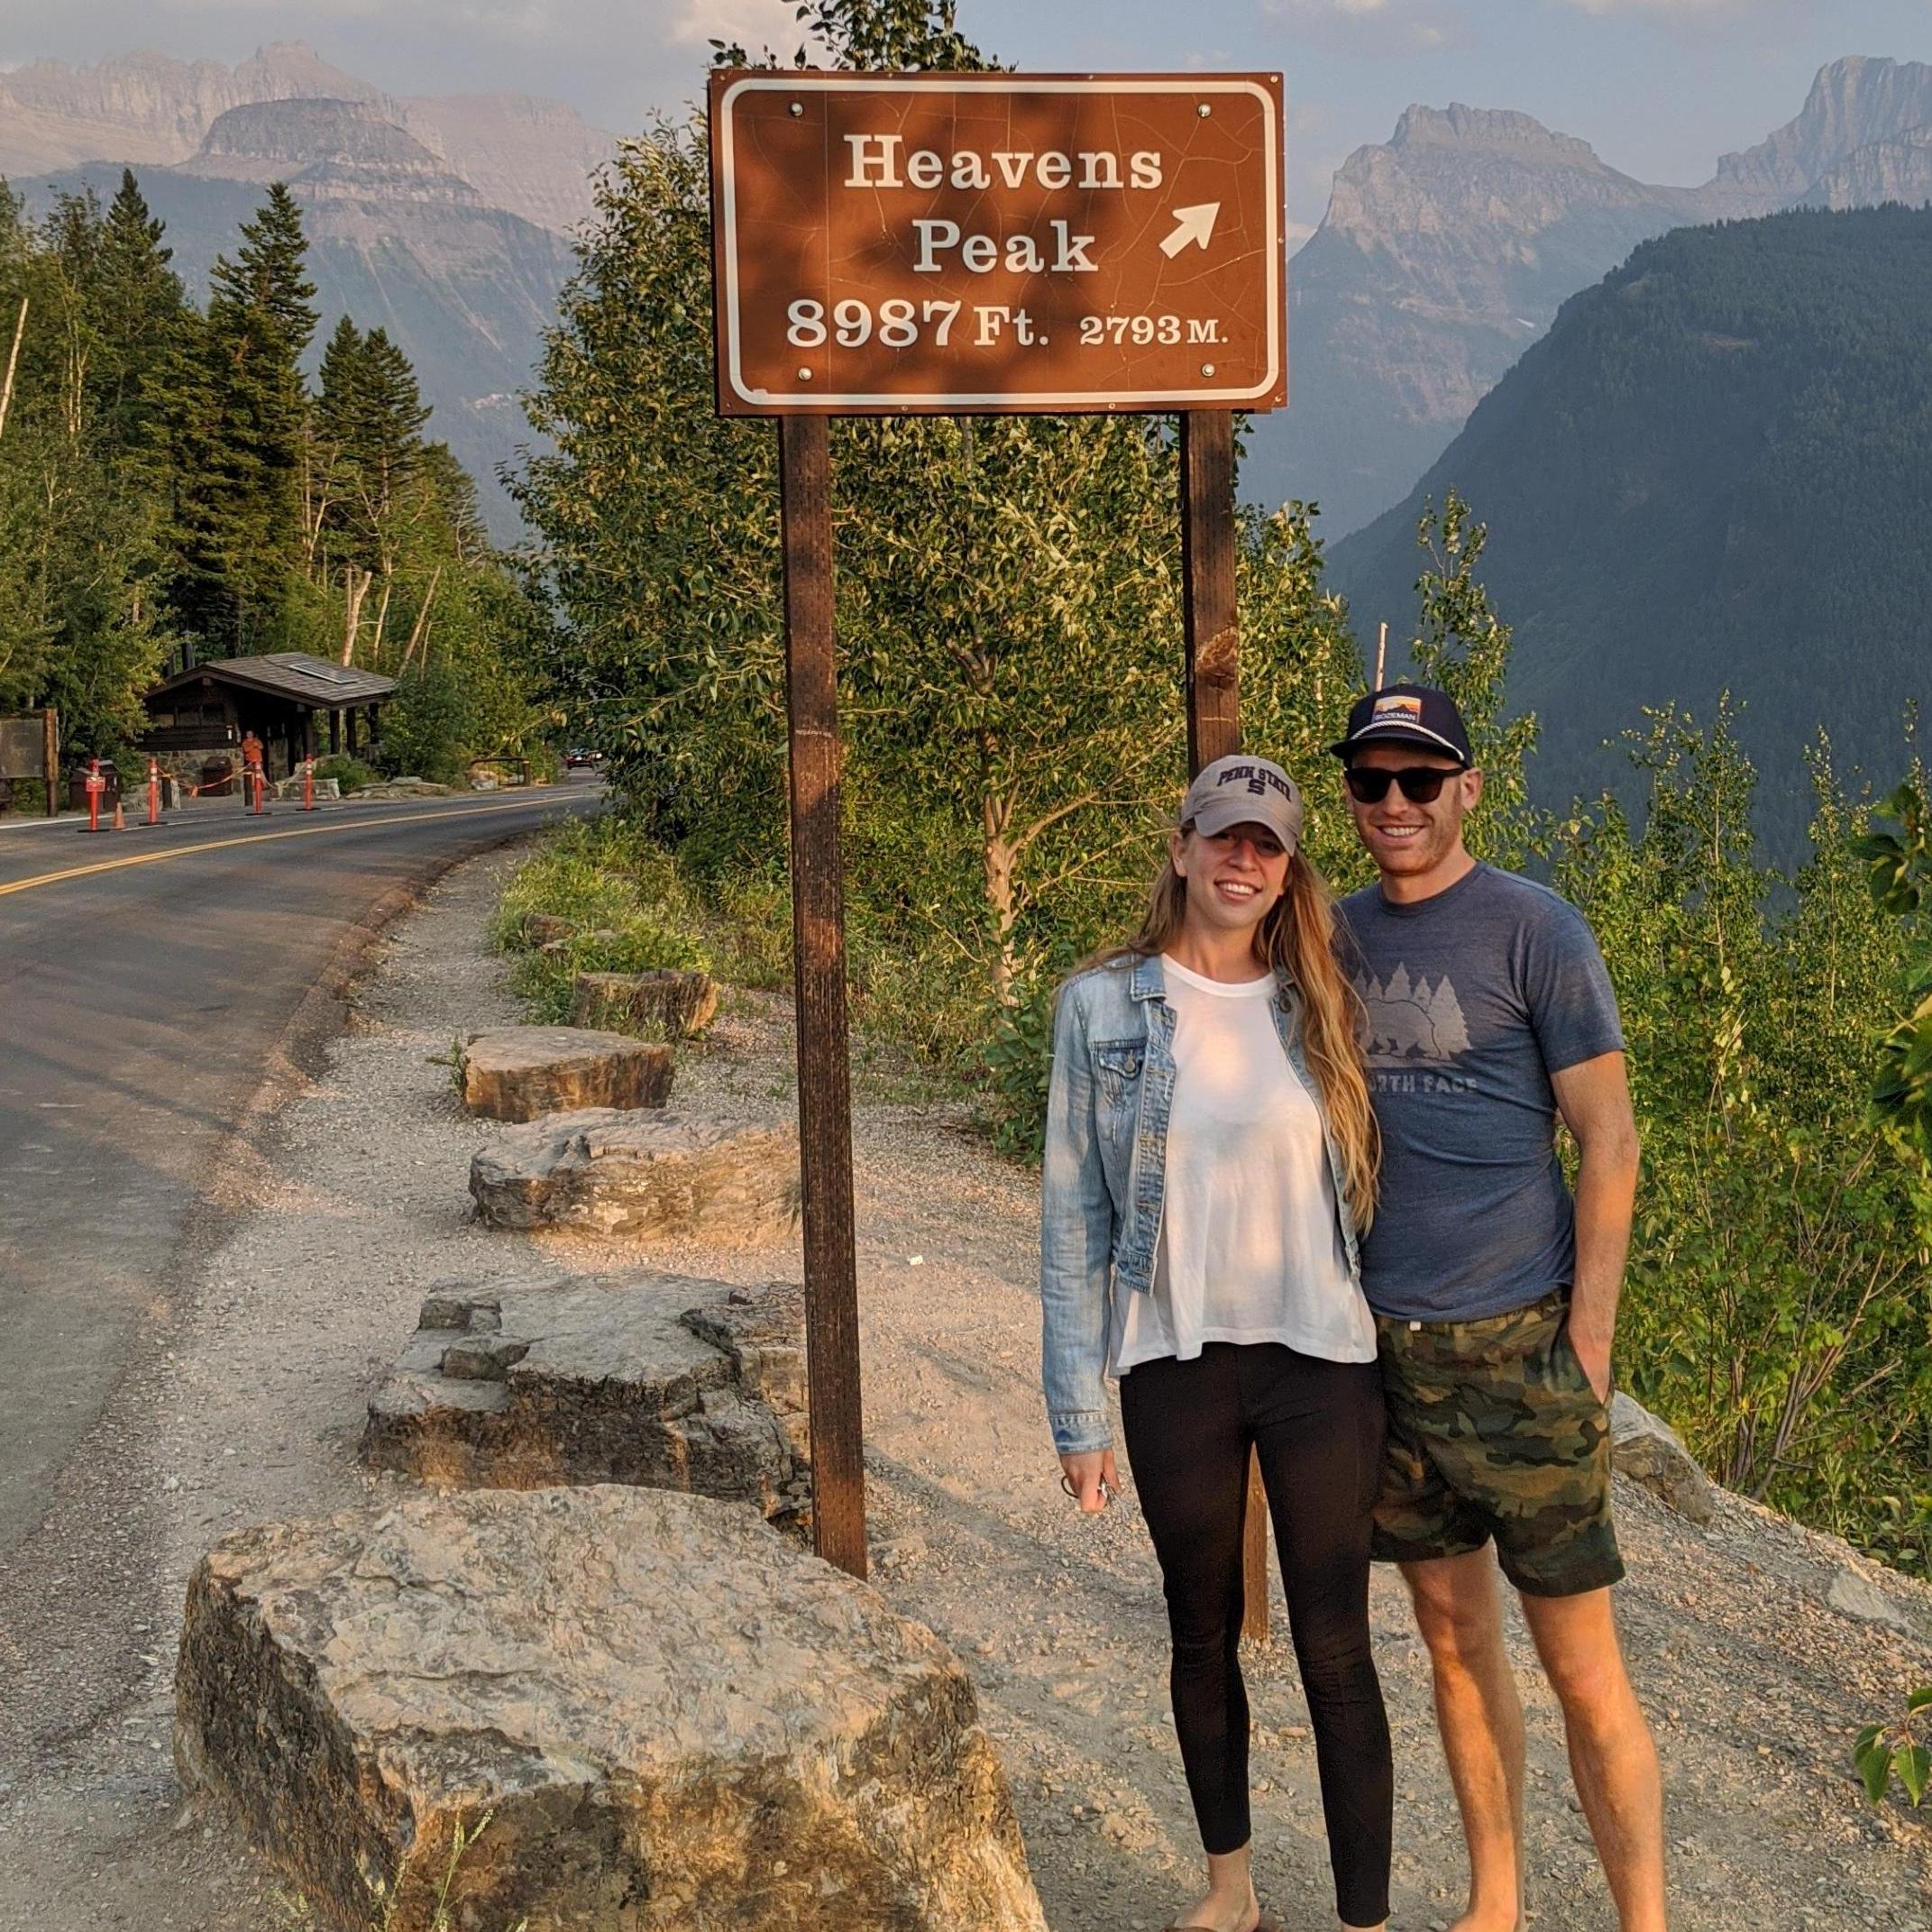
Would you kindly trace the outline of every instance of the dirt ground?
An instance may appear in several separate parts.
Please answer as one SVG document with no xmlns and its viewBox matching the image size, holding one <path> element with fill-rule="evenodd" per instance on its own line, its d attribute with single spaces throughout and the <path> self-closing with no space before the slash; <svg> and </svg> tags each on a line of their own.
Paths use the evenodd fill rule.
<svg viewBox="0 0 1932 1932">
<path fill-rule="evenodd" d="M 517 1017 L 481 930 L 514 855 L 496 854 L 454 871 L 380 945 L 318 1078 L 285 1105 L 236 1177 L 248 1202 L 165 1322 L 79 1462 L 59 1515 L 123 1552 L 124 1598 L 50 1602 L 32 1648 L 2 1660 L 14 1727 L 38 1738 L 22 1771 L 0 1781 L 0 1927 L 278 1932 L 308 1920 L 251 1849 L 185 1804 L 169 1767 L 170 1664 L 186 1576 L 213 1539 L 250 1521 L 324 1513 L 403 1482 L 365 1473 L 353 1453 L 368 1393 L 410 1330 L 426 1288 L 543 1263 L 588 1274 L 646 1264 L 751 1283 L 798 1268 L 796 1248 L 724 1254 L 486 1232 L 468 1220 L 468 1156 L 493 1130 L 456 1108 L 446 1057 L 464 1032 Z M 1037 1382 L 1037 1180 L 991 1153 L 958 1104 L 911 1103 L 890 1064 L 860 1065 L 855 1132 L 874 1580 L 895 1607 L 936 1628 L 966 1660 L 1012 1782 L 1036 1878 L 1054 1932 L 1154 1932 L 1185 1900 L 1197 1853 L 1165 1699 L 1165 1629 L 1154 1563 L 1133 1502 L 1085 1520 L 1059 1493 Z M 1932 1868 L 1926 1831 L 1907 1814 L 1867 1808 L 1848 1773 L 1850 1735 L 1932 1675 L 1932 1644 L 1845 1618 L 1823 1602 L 1845 1550 L 1733 1498 L 1704 1534 L 1622 1485 L 1619 1519 L 1632 1574 L 1619 1598 L 1628 1648 L 1666 1764 L 1675 1924 L 1686 1932 L 1866 1926 L 1932 1932 Z M 1397 1750 L 1396 1927 L 1444 1927 L 1462 1896 L 1461 1845 L 1433 1728 L 1426 1667 L 1396 1579 L 1378 1574 L 1373 1619 Z M 1286 1644 L 1251 1654 L 1258 1872 L 1265 1897 L 1296 1932 L 1333 1925 L 1305 1710 Z M 1532 1921 L 1571 1932 L 1607 1932 L 1616 1921 L 1570 1790 L 1555 1709 L 1512 1625 L 1530 1718 Z M 708 1044 L 683 1056 L 675 1103 L 722 1118 L 784 1115 L 793 1103 L 788 1003 L 733 993 Z M 1887 1581 L 1932 1626 L 1932 1594 Z"/>
</svg>

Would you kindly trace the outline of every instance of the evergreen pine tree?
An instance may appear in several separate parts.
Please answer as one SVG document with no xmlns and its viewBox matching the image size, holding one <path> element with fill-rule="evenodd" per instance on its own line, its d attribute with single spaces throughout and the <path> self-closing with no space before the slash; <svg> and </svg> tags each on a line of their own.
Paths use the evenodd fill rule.
<svg viewBox="0 0 1932 1932">
<path fill-rule="evenodd" d="M 166 406 L 169 372 L 188 305 L 180 281 L 169 266 L 173 252 L 163 244 L 164 224 L 153 218 L 132 171 L 124 169 L 121 183 L 103 222 L 90 302 L 100 340 L 92 387 L 105 442 L 114 460 L 157 461 L 160 424 Z"/>
<path fill-rule="evenodd" d="M 327 554 L 362 568 L 386 573 L 394 567 L 403 499 L 423 464 L 421 431 L 431 411 L 422 404 L 415 373 L 406 355 L 380 327 L 362 336 L 344 316 L 331 338 L 322 362 L 320 394 L 316 402 L 315 446 Z"/>
<path fill-rule="evenodd" d="M 204 640 L 205 654 L 236 655 L 270 648 L 303 554 L 301 484 L 307 404 L 299 362 L 318 320 L 303 268 L 307 247 L 299 210 L 286 187 L 277 182 L 254 218 L 242 225 L 243 244 L 233 260 L 217 258 L 197 353 L 187 358 L 176 397 L 177 534 L 179 567 L 172 595 L 183 624 Z"/>
<path fill-rule="evenodd" d="M 413 368 L 404 352 L 379 326 L 365 336 L 362 351 L 361 433 L 356 453 L 377 524 L 387 528 L 404 490 L 420 467 L 423 449 L 421 433 L 432 411 L 423 404 Z"/>
<path fill-rule="evenodd" d="M 70 443 L 78 442 L 90 420 L 89 401 L 99 336 L 89 298 L 96 279 L 104 231 L 97 197 L 89 188 L 81 193 L 60 192 L 42 225 L 42 281 L 49 308 L 42 325 L 54 353 L 60 425 Z"/>
</svg>

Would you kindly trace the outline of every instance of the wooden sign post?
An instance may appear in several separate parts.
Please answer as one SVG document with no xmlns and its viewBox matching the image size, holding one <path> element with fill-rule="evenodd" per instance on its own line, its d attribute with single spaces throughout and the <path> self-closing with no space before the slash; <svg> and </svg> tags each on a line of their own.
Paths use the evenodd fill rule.
<svg viewBox="0 0 1932 1932">
<path fill-rule="evenodd" d="M 996 73 L 892 75 L 759 69 L 714 74 L 710 96 L 718 410 L 777 419 L 780 438 L 810 1416 L 818 1552 L 857 1576 L 865 1572 L 862 1422 L 851 1168 L 828 417 L 841 415 L 1145 412 L 1179 414 L 1189 769 L 1239 747 L 1232 411 L 1272 409 L 1286 402 L 1283 86 L 1280 76 L 1044 76 Z M 1266 1514 L 1250 1476 L 1247 1634 L 1266 1636 Z"/>
</svg>

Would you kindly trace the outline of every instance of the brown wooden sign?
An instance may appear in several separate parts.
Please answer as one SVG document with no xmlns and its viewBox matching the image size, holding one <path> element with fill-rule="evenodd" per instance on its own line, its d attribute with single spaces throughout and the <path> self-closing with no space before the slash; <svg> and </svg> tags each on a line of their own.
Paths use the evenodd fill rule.
<svg viewBox="0 0 1932 1932">
<path fill-rule="evenodd" d="M 710 87 L 719 410 L 734 416 L 1274 408 L 1286 400 L 1283 91 L 1279 75 L 1084 77 L 1001 74 L 887 75 L 763 69 L 719 72 Z"/>
</svg>

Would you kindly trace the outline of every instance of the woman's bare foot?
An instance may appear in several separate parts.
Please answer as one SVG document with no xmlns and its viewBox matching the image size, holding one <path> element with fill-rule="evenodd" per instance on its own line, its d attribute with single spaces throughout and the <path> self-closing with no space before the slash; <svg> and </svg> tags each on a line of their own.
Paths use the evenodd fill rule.
<svg viewBox="0 0 1932 1932">
<path fill-rule="evenodd" d="M 1255 1932 L 1262 1918 L 1251 1876 L 1251 1847 L 1245 1845 L 1233 1853 L 1208 1855 L 1208 1889 L 1189 1909 L 1180 1914 L 1174 1924 L 1185 1928 L 1203 1927 L 1203 1932 Z"/>
<path fill-rule="evenodd" d="M 1202 1927 L 1204 1932 L 1254 1932 L 1260 1921 L 1260 1909 L 1251 1886 L 1244 1883 L 1239 1890 L 1213 1888 L 1175 1920 L 1177 1926 L 1191 1932 Z"/>
</svg>

